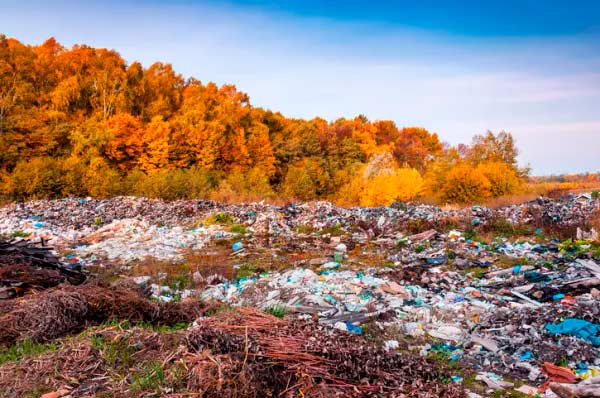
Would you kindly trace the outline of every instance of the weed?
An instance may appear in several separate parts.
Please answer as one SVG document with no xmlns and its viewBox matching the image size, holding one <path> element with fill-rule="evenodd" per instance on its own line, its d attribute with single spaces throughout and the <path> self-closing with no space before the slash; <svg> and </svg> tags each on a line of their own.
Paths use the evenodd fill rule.
<svg viewBox="0 0 600 398">
<path fill-rule="evenodd" d="M 131 384 L 129 385 L 134 392 L 147 391 L 155 391 L 160 394 L 160 388 L 165 382 L 165 377 L 161 362 L 157 361 L 150 361 L 142 365 L 142 371 L 133 375 Z"/>
<path fill-rule="evenodd" d="M 590 242 L 579 240 L 566 239 L 558 244 L 558 249 L 559 247 L 560 252 L 567 256 L 575 258 L 591 249 L 591 245 Z"/>
<path fill-rule="evenodd" d="M 248 262 L 240 264 L 236 272 L 236 279 L 240 279 L 241 278 L 254 276 L 256 273 L 257 266 L 255 263 L 251 262 Z"/>
<path fill-rule="evenodd" d="M 183 290 L 193 285 L 193 281 L 192 280 L 189 276 L 188 274 L 177 274 L 179 275 L 171 276 L 169 279 L 171 280 L 169 286 L 174 290 Z"/>
<path fill-rule="evenodd" d="M 265 309 L 265 313 L 266 312 L 279 318 L 283 318 L 287 312 L 287 308 L 283 305 L 277 304 L 269 307 Z"/>
<path fill-rule="evenodd" d="M 122 321 L 117 319 L 111 319 L 104 322 L 97 327 L 101 329 L 106 328 L 117 328 L 123 331 L 136 327 L 161 333 L 166 333 L 185 329 L 189 327 L 189 323 L 184 322 L 178 323 L 171 325 L 160 325 L 154 324 L 150 322 L 145 321 L 141 322 L 131 322 L 127 320 Z M 101 345 L 102 341 L 97 341 L 97 343 Z"/>
<path fill-rule="evenodd" d="M 21 237 L 27 237 L 31 235 L 32 234 L 28 232 L 24 232 L 19 230 L 20 231 L 15 231 L 10 235 L 14 238 Z"/>
<path fill-rule="evenodd" d="M 102 224 L 102 218 L 98 217 L 96 219 L 95 217 L 94 224 L 97 228 L 98 227 Z"/>
<path fill-rule="evenodd" d="M 234 224 L 230 226 L 229 231 L 232 233 L 245 234 L 249 231 L 248 230 L 244 225 L 240 224 Z"/>
<path fill-rule="evenodd" d="M 460 225 L 459 221 L 457 218 L 451 217 L 446 217 L 437 222 L 437 224 L 436 229 L 444 232 L 448 232 L 452 230 L 456 230 L 459 229 Z"/>
<path fill-rule="evenodd" d="M 0 364 L 11 361 L 17 361 L 26 356 L 38 355 L 47 352 L 58 350 L 58 344 L 54 343 L 41 344 L 37 343 L 30 339 L 26 339 L 0 350 Z"/>
<path fill-rule="evenodd" d="M 566 367 L 568 366 L 568 362 L 566 356 L 562 356 L 559 360 L 557 364 L 557 365 L 562 367 Z"/>
<path fill-rule="evenodd" d="M 186 379 L 188 374 L 188 370 L 185 364 L 181 363 L 174 363 L 169 369 L 169 375 L 168 379 L 170 382 L 170 386 L 175 390 L 184 387 L 186 384 Z"/>
<path fill-rule="evenodd" d="M 596 190 L 594 191 L 592 191 L 591 195 L 592 199 L 598 199 L 600 196 L 600 192 Z"/>
<path fill-rule="evenodd" d="M 122 369 L 128 369 L 133 364 L 134 360 L 133 355 L 136 351 L 135 347 L 129 345 L 125 336 L 121 336 L 109 341 L 105 341 L 102 335 L 95 334 L 91 336 L 91 342 L 92 346 L 100 351 L 103 358 L 114 367 L 119 367 Z"/>
<path fill-rule="evenodd" d="M 419 253 L 423 252 L 426 248 L 427 247 L 423 244 L 416 245 L 414 249 L 415 253 Z"/>
<path fill-rule="evenodd" d="M 232 214 L 224 212 L 218 212 L 210 215 L 205 218 L 200 223 L 205 226 L 216 225 L 230 225 L 234 223 L 234 218 Z"/>
<path fill-rule="evenodd" d="M 156 325 L 149 322 L 137 322 L 132 326 L 160 333 L 168 333 L 176 331 L 185 329 L 189 327 L 189 323 L 184 322 L 171 325 Z"/>
</svg>

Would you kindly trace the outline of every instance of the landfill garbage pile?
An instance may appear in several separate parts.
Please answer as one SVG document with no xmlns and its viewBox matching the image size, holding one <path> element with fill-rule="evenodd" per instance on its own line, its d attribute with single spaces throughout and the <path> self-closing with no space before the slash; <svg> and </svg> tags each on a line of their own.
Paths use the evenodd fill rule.
<svg viewBox="0 0 600 398">
<path fill-rule="evenodd" d="M 510 394 L 540 394 L 544 397 L 586 397 L 599 384 L 593 379 L 600 374 L 600 243 L 592 221 L 598 214 L 600 201 L 586 194 L 553 200 L 544 199 L 493 209 L 476 206 L 448 211 L 429 205 L 402 203 L 376 208 L 341 208 L 324 201 L 285 206 L 258 204 L 223 204 L 207 201 L 166 201 L 128 197 L 100 200 L 72 198 L 14 204 L 0 209 L 0 234 L 16 236 L 10 247 L 34 247 L 33 242 L 48 241 L 58 249 L 52 262 L 59 269 L 114 269 L 112 276 L 138 284 L 138 289 L 107 285 L 96 291 L 91 281 L 74 287 L 61 280 L 36 285 L 40 295 L 23 289 L 21 301 L 14 300 L 15 294 L 0 301 L 3 316 L 0 320 L 0 338 L 8 344 L 27 338 L 46 342 L 113 318 L 165 324 L 178 320 L 190 321 L 208 313 L 215 303 L 237 311 L 199 319 L 186 337 L 186 357 L 178 357 L 198 373 L 186 379 L 186 386 L 211 396 L 462 396 L 464 389 L 470 397 Z M 152 273 L 150 260 L 143 274 L 127 274 L 150 259 L 162 260 L 160 272 Z M 190 253 L 213 258 L 205 269 L 191 261 Z M 167 282 L 171 268 L 184 270 L 175 283 Z M 38 266 L 21 273 L 45 280 Z M 554 230 L 576 239 L 555 238 Z M 222 378 L 223 373 L 240 375 L 238 379 Z M 281 321 L 254 308 L 286 318 Z M 25 313 L 34 314 L 24 323 Z"/>
<path fill-rule="evenodd" d="M 124 259 L 139 259 L 145 256 L 160 256 L 169 257 L 182 248 L 201 248 L 211 238 L 223 232 L 216 226 L 204 227 L 197 222 L 215 213 L 230 214 L 236 222 L 244 224 L 253 235 L 271 235 L 286 236 L 303 234 L 299 230 L 308 229 L 317 231 L 338 226 L 343 232 L 352 232 L 362 241 L 379 237 L 394 237 L 407 230 L 407 225 L 416 221 L 433 228 L 450 219 L 464 225 L 484 225 L 490 220 L 501 218 L 515 224 L 521 223 L 555 227 L 582 224 L 598 207 L 598 201 L 582 195 L 557 200 L 541 198 L 530 202 L 493 209 L 475 206 L 458 210 L 445 211 L 435 206 L 406 203 L 399 203 L 389 207 L 365 208 L 340 208 L 328 202 L 313 202 L 282 207 L 263 204 L 223 204 L 202 200 L 181 200 L 168 202 L 157 199 L 130 197 L 120 197 L 104 200 L 73 198 L 16 203 L 0 208 L 0 234 L 18 232 L 32 239 L 44 238 L 56 247 L 78 249 L 82 257 L 104 254 L 110 258 L 117 258 L 124 253 L 122 242 L 126 237 L 130 246 Z M 97 246 L 87 250 L 87 245 L 107 240 L 106 247 Z"/>
<path fill-rule="evenodd" d="M 313 321 L 288 321 L 251 309 L 222 312 L 212 317 L 199 319 L 191 328 L 170 333 L 154 333 L 148 330 L 114 328 L 94 329 L 92 334 L 64 341 L 60 349 L 43 354 L 18 366 L 13 362 L 0 365 L 0 390 L 8 397 L 24 396 L 45 380 L 43 385 L 56 397 L 68 395 L 72 397 L 115 396 L 124 397 L 155 396 L 170 397 L 192 396 L 207 397 L 383 397 L 457 398 L 466 397 L 461 385 L 443 382 L 451 376 L 434 361 L 424 360 L 416 355 L 386 351 L 369 342 L 358 344 L 353 337 L 322 326 Z M 133 383 L 123 382 L 133 378 Z"/>
</svg>

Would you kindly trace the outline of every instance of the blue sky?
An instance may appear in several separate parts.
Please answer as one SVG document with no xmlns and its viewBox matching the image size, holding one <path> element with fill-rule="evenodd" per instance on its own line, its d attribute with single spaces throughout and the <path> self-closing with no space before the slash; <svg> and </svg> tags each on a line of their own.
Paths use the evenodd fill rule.
<svg viewBox="0 0 600 398">
<path fill-rule="evenodd" d="M 452 144 L 469 141 L 472 135 L 487 131 L 509 130 L 516 137 L 522 164 L 530 164 L 536 174 L 593 171 L 600 170 L 600 1 L 530 1 L 374 1 L 254 0 L 221 2 L 205 1 L 167 1 L 53 2 L 0 0 L 0 31 L 27 43 L 40 43 L 51 35 L 68 47 L 78 42 L 117 50 L 129 61 L 139 60 L 146 66 L 157 60 L 172 63 L 177 71 L 205 82 L 233 83 L 250 95 L 253 104 L 276 110 L 288 116 L 311 118 L 318 115 L 329 120 L 363 114 L 372 119 L 392 119 L 400 126 L 424 126 Z"/>
</svg>

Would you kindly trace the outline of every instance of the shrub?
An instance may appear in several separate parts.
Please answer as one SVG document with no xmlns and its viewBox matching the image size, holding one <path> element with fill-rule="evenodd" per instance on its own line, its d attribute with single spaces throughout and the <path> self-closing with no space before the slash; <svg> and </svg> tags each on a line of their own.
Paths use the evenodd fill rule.
<svg viewBox="0 0 600 398">
<path fill-rule="evenodd" d="M 498 162 L 485 162 L 478 165 L 476 169 L 487 178 L 490 183 L 490 194 L 494 197 L 513 194 L 517 192 L 521 183 L 520 179 L 515 170 L 505 163 L 496 161 Z"/>
<path fill-rule="evenodd" d="M 194 167 L 188 169 L 165 169 L 153 171 L 147 174 L 138 169 L 134 170 L 127 176 L 123 185 L 124 193 L 155 198 L 160 198 L 168 200 L 198 198 L 203 198 L 208 197 L 209 192 L 213 185 L 213 180 L 214 176 L 208 170 Z"/>
<path fill-rule="evenodd" d="M 17 200 L 44 198 L 53 198 L 61 196 L 64 184 L 63 171 L 60 162 L 56 159 L 46 157 L 41 158 L 34 158 L 30 160 L 22 160 L 18 162 L 10 177 L 7 182 L 6 191 L 11 198 Z"/>
<path fill-rule="evenodd" d="M 410 168 L 395 169 L 391 174 L 381 174 L 368 179 L 365 184 L 360 204 L 363 206 L 368 206 L 389 205 L 397 199 L 404 200 L 410 200 L 415 198 L 421 191 L 423 184 L 423 180 L 418 171 Z"/>
<path fill-rule="evenodd" d="M 219 184 L 216 191 L 211 194 L 211 198 L 218 201 L 229 202 L 250 202 L 273 198 L 275 195 L 269 183 L 268 177 L 259 169 L 254 168 L 246 172 L 238 170 L 233 171 L 223 180 Z"/>
<path fill-rule="evenodd" d="M 446 181 L 443 187 L 442 195 L 442 199 L 447 202 L 456 203 L 471 203 L 479 201 L 490 196 L 491 191 L 491 186 L 490 182 L 484 174 L 480 171 L 467 164 L 460 164 L 451 169 L 446 177 Z"/>
</svg>

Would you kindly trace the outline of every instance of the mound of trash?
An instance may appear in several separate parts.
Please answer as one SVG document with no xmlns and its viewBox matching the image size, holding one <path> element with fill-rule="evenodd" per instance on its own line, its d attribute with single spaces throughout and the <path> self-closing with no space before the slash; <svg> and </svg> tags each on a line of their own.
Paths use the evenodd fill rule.
<svg viewBox="0 0 600 398">
<path fill-rule="evenodd" d="M 496 396 L 518 394 L 573 398 L 598 396 L 600 369 L 600 242 L 597 234 L 600 201 L 587 193 L 556 199 L 544 199 L 493 209 L 476 206 L 447 211 L 434 206 L 406 203 L 374 208 L 341 208 L 324 201 L 277 207 L 261 203 L 236 205 L 193 200 L 168 202 L 142 198 L 124 197 L 102 200 L 72 198 L 12 204 L 0 209 L 0 233 L 11 238 L 0 239 L 0 344 L 8 345 L 22 341 L 48 342 L 115 318 L 162 325 L 195 322 L 192 328 L 174 334 L 179 349 L 151 346 L 165 378 L 176 377 L 168 365 L 177 360 L 187 371 L 179 384 L 181 395 L 193 390 L 201 396 L 360 396 L 371 397 Z M 134 396 L 139 391 L 100 377 L 101 383 L 68 383 L 67 395 L 88 396 L 103 390 L 121 396 Z M 93 346 L 79 348 L 95 359 L 72 358 L 69 350 L 60 353 L 77 366 L 92 366 L 101 359 Z M 16 393 L 25 391 L 7 376 L 16 371 L 13 363 L 0 366 L 0 383 Z M 35 368 L 29 377 L 46 377 L 45 369 Z M 163 390 L 162 396 L 181 396 L 173 390 Z M 60 381 L 52 379 L 52 389 L 61 389 Z M 114 282 L 99 281 L 100 274 Z M 142 346 L 147 334 L 140 332 Z M 61 369 L 69 377 L 71 370 Z"/>
</svg>

